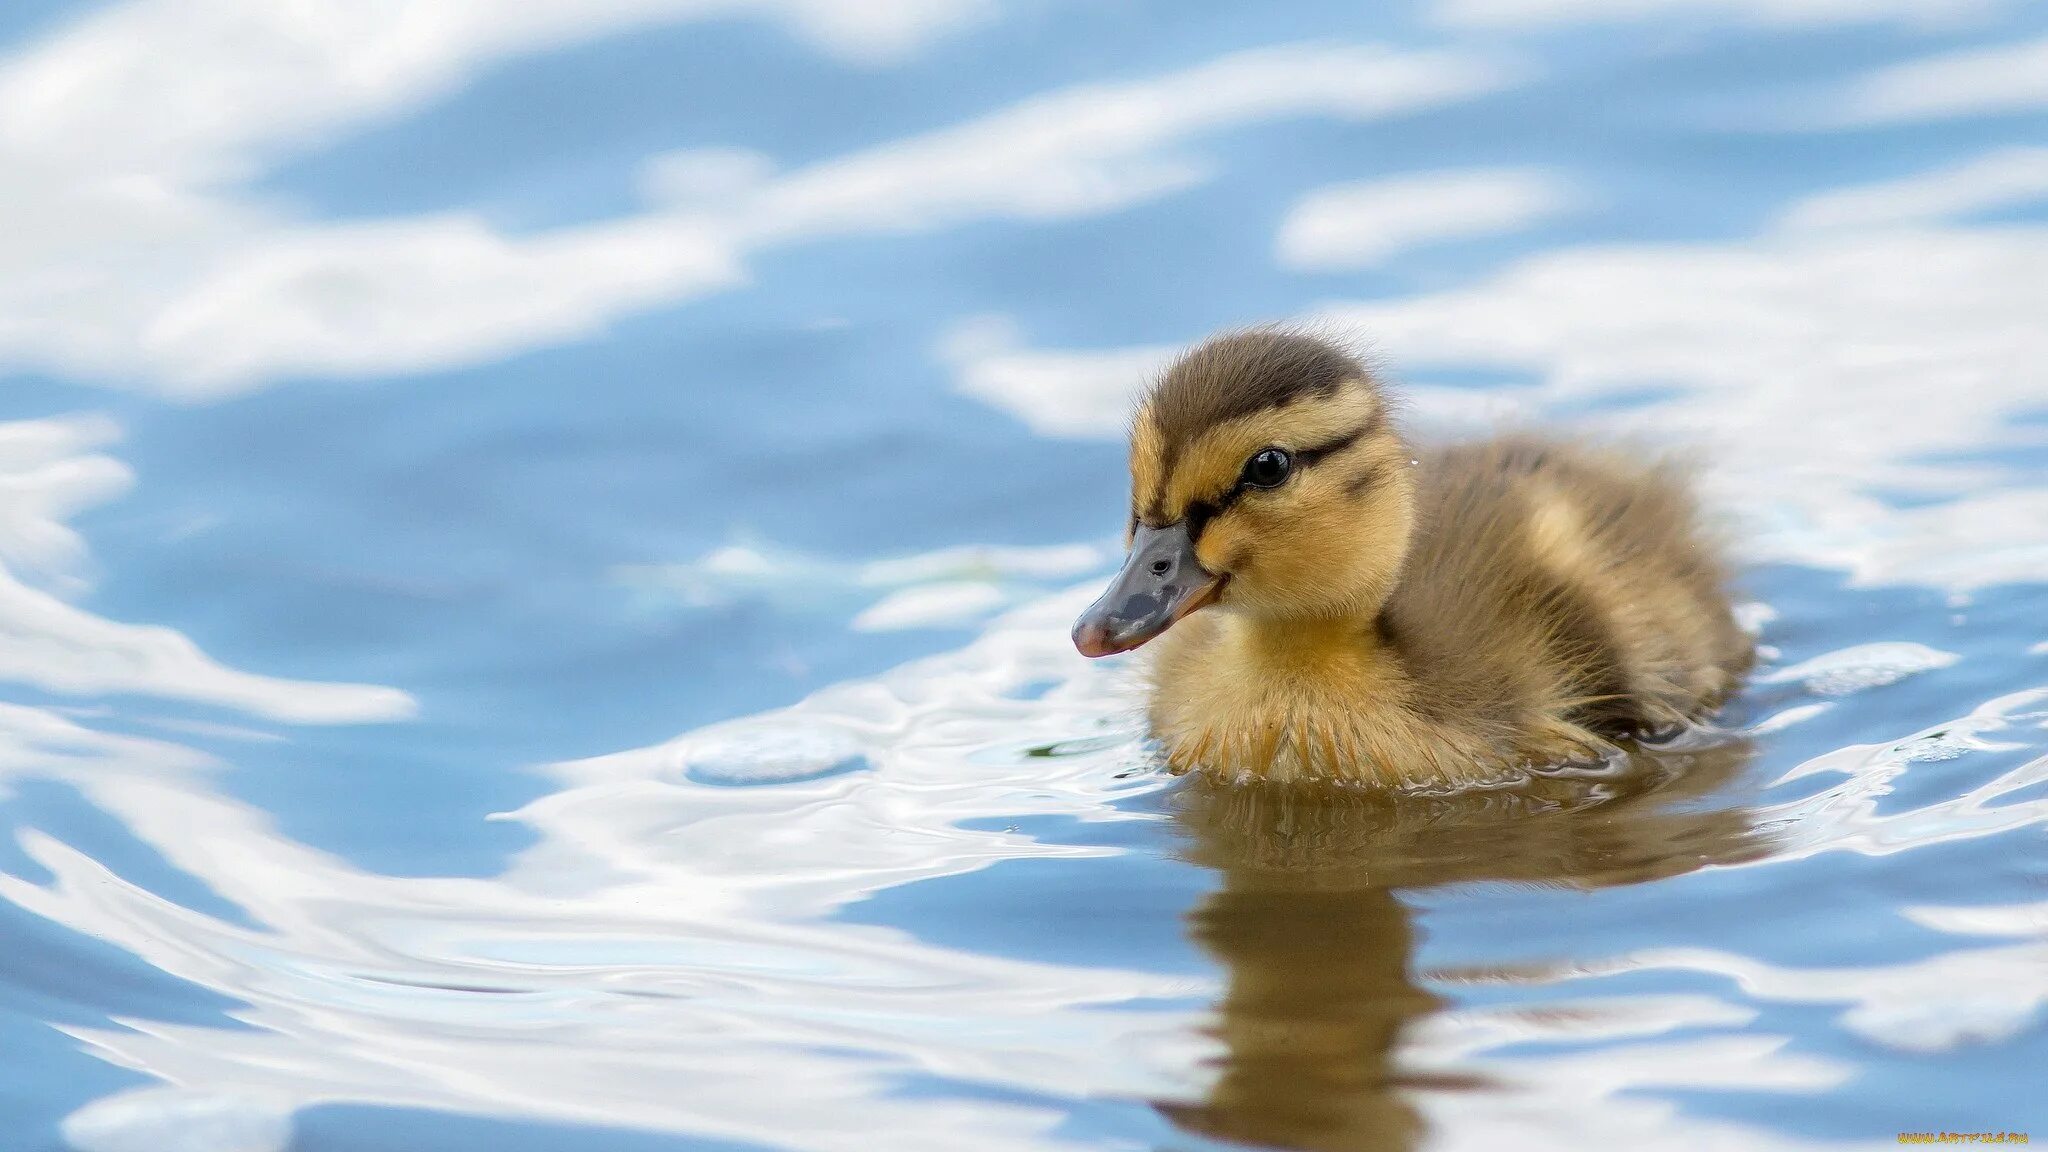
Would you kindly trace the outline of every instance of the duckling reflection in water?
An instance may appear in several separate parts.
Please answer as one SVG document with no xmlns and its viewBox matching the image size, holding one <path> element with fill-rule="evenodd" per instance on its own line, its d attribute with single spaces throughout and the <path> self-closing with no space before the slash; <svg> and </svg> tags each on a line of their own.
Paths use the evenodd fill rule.
<svg viewBox="0 0 2048 1152">
<path fill-rule="evenodd" d="M 1158 1103 L 1167 1118 L 1188 1131 L 1250 1145 L 1331 1152 L 1414 1148 L 1424 1131 L 1413 1097 L 1423 1092 L 1495 1090 L 1478 1074 L 1404 1069 L 1398 1055 L 1403 1034 L 1442 1005 L 1412 971 L 1420 934 L 1399 892 L 1446 884 L 1491 880 L 1589 888 L 1647 881 L 1759 856 L 1766 849 L 1741 808 L 1701 806 L 1698 799 L 1724 783 L 1748 759 L 1748 746 L 1733 742 L 1685 754 L 1633 752 L 1618 783 L 1547 781 L 1546 796 L 1532 790 L 1473 792 L 1439 800 L 1303 784 L 1189 782 L 1172 796 L 1189 860 L 1219 870 L 1225 883 L 1191 915 L 1192 936 L 1225 966 L 1227 983 L 1214 1033 L 1226 1048 L 1215 1080 L 1203 1100 Z M 1585 801 L 1603 787 L 1626 792 L 1595 803 Z"/>
<path fill-rule="evenodd" d="M 1439 788 L 1498 781 L 1524 768 L 1612 757 L 1616 740 L 1697 720 L 1728 695 L 1752 661 L 1751 643 L 1730 615 L 1724 566 L 1702 534 L 1684 476 L 1674 467 L 1587 445 L 1517 435 L 1417 452 L 1401 436 L 1385 393 L 1360 362 L 1332 344 L 1296 332 L 1260 330 L 1222 336 L 1193 349 L 1165 372 L 1141 404 L 1132 428 L 1128 559 L 1110 588 L 1075 626 L 1075 644 L 1090 657 L 1120 652 L 1157 640 L 1149 724 L 1175 770 Z"/>
</svg>

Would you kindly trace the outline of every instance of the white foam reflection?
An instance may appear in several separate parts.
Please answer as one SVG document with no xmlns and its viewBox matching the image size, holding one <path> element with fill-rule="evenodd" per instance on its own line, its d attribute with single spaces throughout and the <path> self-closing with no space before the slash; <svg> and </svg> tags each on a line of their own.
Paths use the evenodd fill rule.
<svg viewBox="0 0 2048 1152">
<path fill-rule="evenodd" d="M 125 492 L 133 480 L 128 467 L 97 450 L 119 439 L 120 431 L 112 421 L 100 416 L 79 415 L 49 419 L 0 422 L 0 562 L 30 578 L 77 592 L 84 587 L 85 544 L 67 523 L 75 514 Z"/>
<path fill-rule="evenodd" d="M 1164 345 L 1106 350 L 1034 350 L 1022 346 L 1017 325 L 1003 317 L 991 315 L 968 319 L 955 326 L 937 344 L 935 352 L 956 374 L 956 391 L 996 407 L 1019 420 L 1041 435 L 1066 438 L 1111 438 L 1123 435 L 1134 403 L 1145 382 L 1174 356 L 1175 348 Z"/>
<path fill-rule="evenodd" d="M 61 1132 L 67 1144 L 81 1152 L 283 1152 L 291 1143 L 292 1121 L 289 1108 L 262 1096 L 243 1093 L 202 1093 L 163 1088 L 146 1088 L 107 1096 L 64 1119 Z"/>
<path fill-rule="evenodd" d="M 1578 198 L 1567 181 L 1543 169 L 1473 169 L 1410 174 L 1311 190 L 1293 205 L 1279 227 L 1275 252 L 1280 264 L 1297 269 L 1330 270 L 1376 266 L 1407 249 L 1432 243 L 1525 229 L 1568 210 Z"/>
<path fill-rule="evenodd" d="M 1772 684 L 1800 683 L 1808 690 L 1824 696 L 1841 696 L 1898 682 L 1913 675 L 1948 667 L 1960 660 L 1960 656 L 1913 642 L 1881 641 L 1852 646 L 1774 670 L 1757 678 L 1757 683 Z"/>
<path fill-rule="evenodd" d="M 1433 1149 L 1566 1149 L 1638 1147 L 1656 1149 L 1823 1149 L 1828 1143 L 1796 1139 L 1744 1124 L 1693 1117 L 1651 1093 L 1656 1087 L 1792 1094 L 1822 1090 L 1845 1082 L 1853 1071 L 1837 1062 L 1785 1052 L 1786 1037 L 1767 1035 L 1723 1035 L 1683 1042 L 1617 1044 L 1570 1055 L 1514 1062 L 1510 1068 L 1489 1067 L 1502 1081 L 1485 1092 L 1419 1092 L 1417 1105 L 1432 1122 Z M 1555 1038 L 1571 1042 L 1579 1037 L 1568 1033 Z"/>
<path fill-rule="evenodd" d="M 1879 69 L 1855 80 L 1839 97 L 1837 118 L 1852 123 L 1908 123 L 2012 112 L 2048 106 L 2048 39 L 1952 51 Z"/>
<path fill-rule="evenodd" d="M 1594 964 L 1576 975 L 1586 977 L 1655 970 L 1703 973 L 1727 981 L 1755 1000 L 1841 1008 L 1838 1025 L 1866 1040 L 1906 1052 L 1929 1053 L 2009 1039 L 2033 1021 L 2048 998 L 2048 980 L 2041 975 L 2048 952 L 2048 941 L 2036 939 L 2021 945 L 1956 950 L 1904 964 L 1817 968 L 1779 967 L 1735 953 L 1698 949 L 1647 950 L 1606 964 Z"/>
<path fill-rule="evenodd" d="M 246 177 L 265 157 L 351 124 L 379 120 L 448 91 L 497 60 L 663 23 L 752 15 L 777 20 L 831 50 L 870 61 L 898 57 L 989 12 L 987 0 L 871 0 L 855 6 L 809 0 L 470 0 L 460 3 L 409 3 L 378 0 L 335 8 L 312 20 L 305 11 L 256 0 L 216 0 L 199 6 L 174 0 L 129 0 L 104 7 L 11 54 L 0 66 L 0 147 L 64 171 L 132 181 L 125 193 L 168 196 Z"/>
<path fill-rule="evenodd" d="M 406 693 L 382 686 L 292 681 L 240 671 L 213 661 L 186 636 L 167 628 L 123 623 L 96 616 L 61 597 L 85 591 L 85 548 L 66 519 L 125 491 L 131 478 L 127 467 L 97 450 L 118 438 L 119 430 L 105 418 L 84 416 L 0 424 L 0 682 L 31 685 L 48 692 L 81 696 L 132 694 L 215 705 L 287 723 L 346 723 L 398 719 L 411 715 L 415 704 Z M 43 588 L 29 582 L 22 574 L 41 579 Z"/>
<path fill-rule="evenodd" d="M 1779 856 L 1790 860 L 1822 851 L 1852 850 L 1871 855 L 1888 855 L 1931 842 L 1995 834 L 2027 826 L 2041 819 L 2044 801 L 2010 801 L 2010 796 L 2048 781 L 2048 755 L 2032 759 L 1969 789 L 1921 807 L 1886 813 L 1878 806 L 1910 765 L 1959 758 L 1972 752 L 2024 748 L 2038 739 L 2024 736 L 2022 743 L 1992 739 L 1995 732 L 2048 729 L 2048 688 L 1998 696 L 1963 716 L 1880 745 L 1849 745 L 1814 758 L 1788 771 L 1776 782 L 1781 784 L 1829 773 L 1843 778 L 1815 794 L 1768 809 L 1766 818 L 1783 826 Z"/>
<path fill-rule="evenodd" d="M 787 612 L 848 612 L 855 630 L 878 631 L 924 627 L 956 627 L 980 623 L 999 611 L 1040 597 L 1073 578 L 1109 565 L 1111 550 L 1093 545 L 1010 546 L 964 545 L 865 562 L 842 562 L 757 543 L 730 543 L 686 563 L 623 566 L 611 575 L 648 607 L 711 608 L 764 600 Z"/>
<path fill-rule="evenodd" d="M 1818 193 L 1795 202 L 1778 215 L 1778 227 L 1789 231 L 1867 228 L 1953 221 L 1978 213 L 2023 206 L 2048 199 L 2048 148 L 2017 147 L 2000 149 L 1955 166 L 1892 180 Z"/>
<path fill-rule="evenodd" d="M 739 284 L 751 253 L 820 238 L 933 229 L 981 219 L 1041 220 L 1103 213 L 1206 181 L 1213 167 L 1189 148 L 1207 136 L 1267 120 L 1308 116 L 1370 119 L 1469 97 L 1510 82 L 1505 67 L 1481 56 L 1339 44 L 1284 45 L 1232 53 L 1163 76 L 1051 90 L 975 119 L 775 175 L 768 159 L 730 149 L 651 159 L 645 186 L 656 200 L 639 213 L 527 235 L 509 235 L 467 211 L 318 224 L 229 189 L 291 146 L 438 94 L 488 59 L 640 24 L 741 11 L 776 13 L 847 48 L 908 46 L 984 7 L 973 0 L 894 0 L 874 6 L 792 0 L 406 5 L 407 20 L 372 5 L 316 26 L 258 3 L 221 3 L 188 20 L 179 4 L 131 0 L 0 61 L 0 181 L 15 221 L 0 245 L 0 359 L 194 400 L 257 389 L 285 374 L 373 375 L 484 361 L 589 333 L 622 313 Z"/>
<path fill-rule="evenodd" d="M 1791 27 L 1849 23 L 1884 22 L 1936 26 L 1963 22 L 1994 12 L 2003 5 L 2003 0 L 1435 0 L 1434 11 L 1440 21 L 1460 25 L 1508 27 L 1600 21 L 1649 21 L 1679 17 L 1717 18 Z"/>
<path fill-rule="evenodd" d="M 1005 597 L 1002 589 L 993 584 L 977 581 L 953 581 L 928 584 L 892 593 L 855 616 L 851 625 L 855 631 L 891 631 L 909 629 L 956 626 L 980 620 L 1004 603 Z"/>
</svg>

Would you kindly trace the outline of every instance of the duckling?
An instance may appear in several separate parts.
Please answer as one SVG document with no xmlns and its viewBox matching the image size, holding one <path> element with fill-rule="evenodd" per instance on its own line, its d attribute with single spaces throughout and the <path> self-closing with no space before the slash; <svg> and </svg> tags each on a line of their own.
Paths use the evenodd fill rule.
<svg viewBox="0 0 2048 1152">
<path fill-rule="evenodd" d="M 1727 567 L 1704 530 L 1683 468 L 1614 448 L 1518 433 L 1417 451 L 1401 433 L 1388 392 L 1357 358 L 1334 343 L 1296 330 L 1259 329 L 1216 336 L 1173 362 L 1141 400 L 1130 431 L 1131 500 L 1124 567 L 1073 630 L 1078 650 L 1095 658 L 1155 643 L 1149 722 L 1172 770 L 1434 789 L 1502 781 L 1528 769 L 1608 758 L 1628 736 L 1670 729 L 1703 717 L 1733 690 L 1752 660 L 1752 644 L 1730 613 Z"/>
</svg>

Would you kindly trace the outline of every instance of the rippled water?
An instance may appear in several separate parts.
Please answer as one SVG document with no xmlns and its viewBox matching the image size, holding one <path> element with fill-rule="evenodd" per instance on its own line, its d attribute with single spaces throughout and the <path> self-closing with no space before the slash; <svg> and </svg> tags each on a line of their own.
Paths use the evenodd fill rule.
<svg viewBox="0 0 2048 1152">
<path fill-rule="evenodd" d="M 1445 0 L 1381 6 L 943 0 L 277 5 L 267 0 L 34 0 L 0 20 L 0 808 L 0 1147 L 104 1152 L 527 1149 L 1603 1148 L 1896 1146 L 1898 1133 L 2048 1130 L 2048 420 L 2048 14 L 2020 0 Z M 1121 421 L 1131 390 L 1172 348 L 1223 324 L 1306 317 L 1368 338 L 1426 434 L 1530 420 L 1691 445 L 1746 563 L 1742 595 L 1766 659 L 1720 722 L 1599 777 L 1515 793 L 1402 799 L 1203 788 L 1162 775 L 1141 739 L 1132 667 L 1079 659 L 1065 630 L 1112 564 L 1123 496 Z"/>
</svg>

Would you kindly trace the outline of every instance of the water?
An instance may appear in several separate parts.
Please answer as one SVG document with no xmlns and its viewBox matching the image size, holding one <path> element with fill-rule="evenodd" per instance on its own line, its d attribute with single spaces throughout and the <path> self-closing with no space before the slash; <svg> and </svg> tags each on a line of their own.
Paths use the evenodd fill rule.
<svg viewBox="0 0 2048 1152">
<path fill-rule="evenodd" d="M 0 772 L 0 1148 L 112 1151 L 899 1149 L 1896 1146 L 1899 1132 L 2048 1131 L 2048 852 L 2048 109 L 2040 83 L 2048 14 L 2028 3 L 1452 0 L 1400 5 L 1084 5 L 1047 0 L 354 6 L 35 2 L 0 17 Z M 1064 632 L 1113 563 L 1123 495 L 1120 425 L 1131 387 L 1172 348 L 1220 325 L 1303 316 L 1366 334 L 1427 432 L 1528 419 L 1692 445 L 1746 565 L 1741 595 L 1765 660 L 1715 729 L 1542 792 L 1402 800 L 1201 790 L 1161 774 L 1141 740 L 1130 668 L 1082 662 Z"/>
</svg>

